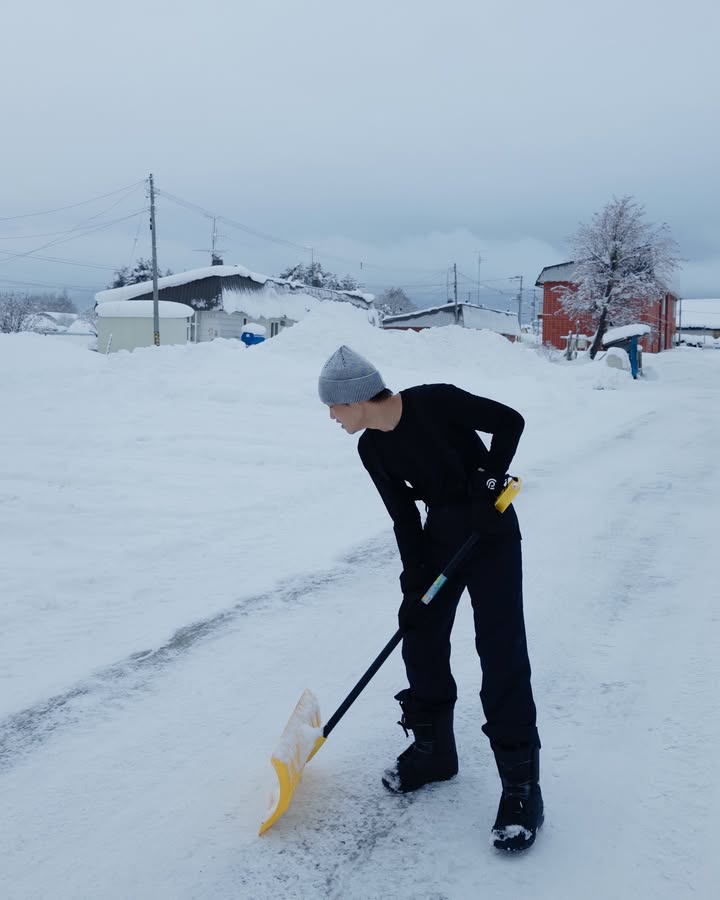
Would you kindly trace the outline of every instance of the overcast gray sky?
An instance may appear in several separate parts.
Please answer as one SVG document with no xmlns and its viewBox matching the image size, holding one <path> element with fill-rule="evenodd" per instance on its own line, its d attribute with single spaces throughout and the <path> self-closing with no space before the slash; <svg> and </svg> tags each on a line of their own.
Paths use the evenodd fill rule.
<svg viewBox="0 0 720 900">
<path fill-rule="evenodd" d="M 273 275 L 289 264 L 316 258 L 329 270 L 356 276 L 371 290 L 404 284 L 417 303 L 445 302 L 448 268 L 457 263 L 460 295 L 487 300 L 495 287 L 512 296 L 520 274 L 530 290 L 542 267 L 568 259 L 568 237 L 614 196 L 631 194 L 646 208 L 648 221 L 668 223 L 686 260 L 676 286 L 684 296 L 720 296 L 719 158 L 720 6 L 715 0 L 631 0 L 483 3 L 476 0 L 365 0 L 351 3 L 340 0 L 126 0 L 121 4 L 90 0 L 15 2 L 3 11 L 0 242 L 0 289 L 69 286 L 81 303 L 110 281 L 114 269 L 151 252 L 143 180 L 153 171 L 158 189 L 250 228 L 218 227 L 224 259 Z M 176 271 L 208 264 L 213 220 L 161 195 L 158 199 L 158 264 Z M 16 218 L 96 198 L 97 202 L 39 216 Z"/>
</svg>

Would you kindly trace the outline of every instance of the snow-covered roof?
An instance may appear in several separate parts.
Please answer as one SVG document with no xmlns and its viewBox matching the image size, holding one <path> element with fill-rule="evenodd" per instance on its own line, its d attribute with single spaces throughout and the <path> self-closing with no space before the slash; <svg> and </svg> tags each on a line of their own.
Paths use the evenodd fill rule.
<svg viewBox="0 0 720 900">
<path fill-rule="evenodd" d="M 360 300 L 367 306 L 371 305 L 375 298 L 373 294 L 355 290 L 344 290 L 321 288 L 311 288 L 301 282 L 287 280 L 254 272 L 241 265 L 215 265 L 190 270 L 158 278 L 158 290 L 179 286 L 211 277 L 240 277 L 248 279 L 260 285 L 272 284 L 283 285 L 292 290 L 307 291 L 328 299 L 337 299 L 343 296 Z M 144 295 L 152 290 L 152 279 L 138 283 L 101 291 L 96 294 L 96 302 L 100 303 L 119 300 L 123 301 Z"/>
<path fill-rule="evenodd" d="M 336 292 L 344 294 L 348 296 L 357 298 L 362 300 L 369 305 L 373 303 L 375 299 L 375 294 L 358 290 L 341 290 Z"/>
<path fill-rule="evenodd" d="M 137 300 L 129 303 L 123 300 L 115 300 L 101 303 L 97 306 L 96 313 L 100 318 L 150 318 L 154 317 L 153 300 Z M 188 318 L 194 316 L 194 309 L 184 304 L 168 301 L 158 301 L 158 313 L 160 318 L 168 319 L 173 318 Z"/>
<path fill-rule="evenodd" d="M 508 311 L 491 309 L 478 305 L 465 302 L 460 302 L 456 305 L 461 312 L 464 327 L 479 329 L 485 328 L 506 335 L 519 335 L 519 327 L 516 314 Z M 442 305 L 384 317 L 383 322 L 383 327 L 397 327 L 405 324 L 419 326 L 425 320 L 454 318 L 455 304 L 450 303 Z M 452 324 L 447 321 L 442 324 Z"/>
<path fill-rule="evenodd" d="M 537 279 L 535 283 L 535 287 L 541 287 L 547 282 L 568 282 L 572 281 L 575 264 L 574 260 L 560 264 L 544 267 Z"/>
<path fill-rule="evenodd" d="M 676 309 L 677 322 L 683 328 L 705 328 L 711 330 L 720 329 L 720 299 L 682 299 L 681 303 L 677 304 Z"/>
<path fill-rule="evenodd" d="M 158 289 L 177 286 L 210 277 L 219 276 L 240 276 L 256 282 L 261 285 L 266 283 L 268 276 L 255 273 L 240 265 L 220 265 L 203 267 L 158 278 Z M 143 295 L 152 289 L 152 280 L 101 291 L 96 294 L 96 302 L 101 303 L 112 300 L 126 300 Z"/>
<path fill-rule="evenodd" d="M 383 322 L 399 322 L 406 319 L 412 319 L 430 313 L 441 311 L 455 310 L 455 303 L 448 303 L 440 305 L 415 310 L 393 315 L 385 316 Z M 487 311 L 496 312 L 502 315 L 516 318 L 516 314 L 505 310 L 491 310 L 480 305 L 459 301 L 457 306 L 467 309 L 481 309 Z"/>
<path fill-rule="evenodd" d="M 241 312 L 252 318 L 264 319 L 268 320 L 286 318 L 296 321 L 302 320 L 309 312 L 318 307 L 322 301 L 304 292 L 290 293 L 278 292 L 273 289 L 272 284 L 261 290 L 240 292 L 232 290 L 223 290 L 221 297 L 221 308 L 227 313 Z"/>
<path fill-rule="evenodd" d="M 602 338 L 605 345 L 634 336 L 638 336 L 651 333 L 651 329 L 649 325 L 644 323 L 634 323 L 612 328 L 607 330 Z"/>
</svg>

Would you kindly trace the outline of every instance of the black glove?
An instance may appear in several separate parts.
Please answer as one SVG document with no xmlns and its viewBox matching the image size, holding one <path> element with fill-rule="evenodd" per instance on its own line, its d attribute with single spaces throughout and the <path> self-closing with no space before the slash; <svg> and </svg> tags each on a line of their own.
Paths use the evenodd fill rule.
<svg viewBox="0 0 720 900">
<path fill-rule="evenodd" d="M 403 599 L 398 611 L 398 623 L 400 630 L 405 631 L 421 623 L 427 612 L 428 606 L 420 601 L 422 597 L 432 583 L 432 579 L 425 565 L 421 564 L 413 569 L 403 571 L 400 577 L 400 582 L 403 595 Z"/>
<path fill-rule="evenodd" d="M 507 479 L 507 475 L 490 472 L 479 468 L 473 478 L 471 514 L 473 531 L 481 533 L 486 530 L 493 520 L 494 516 L 497 512 L 494 507 L 495 502 L 505 486 Z"/>
</svg>

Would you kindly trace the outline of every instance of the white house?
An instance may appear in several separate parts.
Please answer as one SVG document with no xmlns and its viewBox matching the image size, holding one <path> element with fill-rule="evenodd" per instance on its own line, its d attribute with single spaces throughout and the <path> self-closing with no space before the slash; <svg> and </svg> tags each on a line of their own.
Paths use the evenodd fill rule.
<svg viewBox="0 0 720 900">
<path fill-rule="evenodd" d="M 340 291 L 314 287 L 253 272 L 242 266 L 219 264 L 158 278 L 158 295 L 160 300 L 187 304 L 195 313 L 191 341 L 206 341 L 218 338 L 239 338 L 249 322 L 264 326 L 267 337 L 272 338 L 283 329 L 302 319 L 314 306 L 325 300 L 347 302 L 367 311 L 370 317 L 374 314 L 374 295 L 356 291 Z M 112 301 L 152 301 L 152 281 L 102 291 L 96 294 L 96 302 L 101 304 Z"/>
</svg>

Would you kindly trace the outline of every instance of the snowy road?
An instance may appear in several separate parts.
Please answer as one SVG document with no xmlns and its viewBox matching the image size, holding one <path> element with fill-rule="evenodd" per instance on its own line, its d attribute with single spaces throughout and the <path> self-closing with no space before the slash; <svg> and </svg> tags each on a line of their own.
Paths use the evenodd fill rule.
<svg viewBox="0 0 720 900">
<path fill-rule="evenodd" d="M 303 578 L 279 580 L 274 590 L 238 594 L 234 603 L 202 620 L 182 621 L 164 644 L 108 660 L 69 686 L 0 720 L 0 896 L 9 900 L 175 900 L 295 898 L 461 900 L 468 898 L 709 898 L 714 894 L 720 871 L 713 852 L 717 783 L 719 639 L 716 555 L 720 493 L 719 428 L 720 354 L 705 353 L 690 367 L 681 353 L 663 359 L 663 389 L 648 382 L 626 407 L 617 391 L 592 399 L 606 415 L 592 430 L 568 427 L 566 441 L 543 442 L 568 418 L 536 422 L 537 436 L 523 456 L 525 487 L 518 504 L 524 535 L 527 619 L 543 748 L 541 768 L 548 817 L 535 848 L 522 858 L 502 858 L 489 849 L 488 834 L 498 800 L 497 776 L 480 726 L 479 673 L 471 636 L 469 604 L 463 602 L 455 630 L 453 659 L 460 690 L 456 728 L 462 770 L 457 779 L 405 798 L 391 797 L 380 786 L 380 771 L 405 745 L 392 696 L 404 683 L 399 653 L 389 660 L 307 769 L 290 810 L 263 839 L 256 836 L 272 781 L 269 754 L 302 688 L 313 688 L 327 718 L 394 630 L 396 558 L 392 535 L 383 519 L 353 555 Z M 576 422 L 590 422 L 578 404 Z"/>
</svg>

